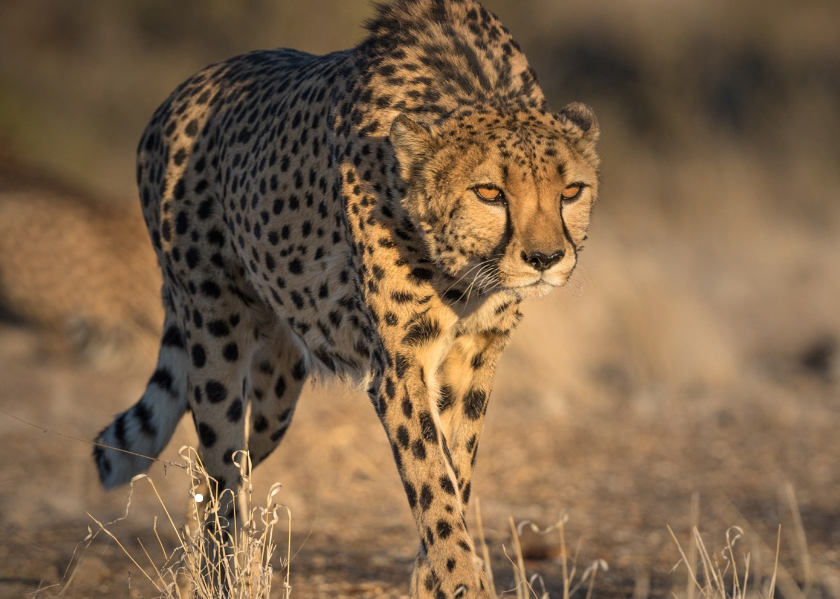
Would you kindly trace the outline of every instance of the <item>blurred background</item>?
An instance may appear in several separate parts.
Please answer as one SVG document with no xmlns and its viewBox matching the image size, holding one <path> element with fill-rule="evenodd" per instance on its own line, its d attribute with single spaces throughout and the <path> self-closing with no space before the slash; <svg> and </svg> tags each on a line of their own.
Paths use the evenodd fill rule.
<svg viewBox="0 0 840 599">
<path fill-rule="evenodd" d="M 755 561 L 783 522 L 783 558 L 794 585 L 840 598 L 840 515 L 838 338 L 840 334 L 840 4 L 834 0 L 646 0 L 591 2 L 583 0 L 486 0 L 527 54 L 554 109 L 574 100 L 591 104 L 600 120 L 603 184 L 586 250 L 572 283 L 549 298 L 526 306 L 526 318 L 500 368 L 476 476 L 491 540 L 504 541 L 507 515 L 547 524 L 567 509 L 572 531 L 586 538 L 582 556 L 606 558 L 613 567 L 603 583 L 608 594 L 663 595 L 675 588 L 669 570 L 679 559 L 664 525 L 689 533 L 692 494 L 700 497 L 699 521 L 714 540 L 732 523 L 751 526 Z M 367 0 L 72 0 L 3 0 L 0 4 L 0 314 L 0 407 L 26 419 L 86 439 L 140 394 L 152 365 L 160 319 L 156 268 L 139 214 L 134 185 L 134 148 L 149 117 L 175 86 L 202 66 L 251 49 L 286 46 L 319 54 L 352 46 L 365 36 L 361 23 L 374 12 Z M 412 526 L 383 435 L 362 395 L 315 386 L 303 403 L 297 426 L 260 476 L 283 481 L 287 500 L 309 543 L 301 555 L 299 585 L 314 596 L 357 589 L 361 595 L 404 593 L 413 547 Z M 122 496 L 99 493 L 86 447 L 42 434 L 0 414 L 0 517 L 19 561 L 0 566 L 0 586 L 58 582 L 87 510 L 121 510 Z M 121 583 L 111 556 L 77 582 L 89 597 Z M 552 549 L 536 548 L 532 564 L 552 584 L 557 574 Z M 382 563 L 369 556 L 384 546 L 398 557 Z M 30 464 L 53 465 L 43 476 L 34 476 Z M 373 500 L 382 508 L 376 520 L 364 511 Z M 309 439 L 322 437 L 325 425 L 330 436 L 314 451 Z M 170 481 L 176 503 L 184 485 Z"/>
</svg>

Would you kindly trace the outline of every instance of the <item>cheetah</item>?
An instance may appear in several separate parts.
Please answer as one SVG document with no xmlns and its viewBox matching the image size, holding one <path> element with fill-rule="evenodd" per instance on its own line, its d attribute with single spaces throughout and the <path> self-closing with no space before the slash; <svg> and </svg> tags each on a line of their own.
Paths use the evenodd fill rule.
<svg viewBox="0 0 840 599">
<path fill-rule="evenodd" d="M 552 113 L 523 52 L 497 18 L 473 0 L 398 0 L 377 7 L 366 37 L 355 49 L 317 56 L 289 49 L 252 52 L 206 68 L 182 84 L 155 113 L 139 144 L 137 177 L 144 213 L 163 274 L 164 329 L 157 367 L 141 400 L 100 433 L 99 443 L 150 456 L 159 454 L 186 409 L 192 413 L 205 466 L 221 487 L 236 490 L 240 473 L 230 456 L 247 446 L 255 466 L 273 451 L 288 430 L 302 386 L 310 376 L 332 375 L 363 382 L 388 437 L 421 542 L 411 581 L 412 597 L 488 597 L 487 582 L 465 522 L 474 465 L 496 364 L 521 316 L 521 301 L 542 296 L 569 280 L 583 244 L 599 186 L 598 125 L 591 108 L 576 102 Z M 94 456 L 105 487 L 123 484 L 150 465 L 146 459 L 98 446 Z"/>
<path fill-rule="evenodd" d="M 42 334 L 40 347 L 62 358 L 71 358 L 96 367 L 110 368 L 155 360 L 164 316 L 159 297 L 161 277 L 141 216 L 139 206 L 100 199 L 42 175 L 6 156 L 0 148 L 0 323 L 22 323 L 30 325 Z"/>
</svg>

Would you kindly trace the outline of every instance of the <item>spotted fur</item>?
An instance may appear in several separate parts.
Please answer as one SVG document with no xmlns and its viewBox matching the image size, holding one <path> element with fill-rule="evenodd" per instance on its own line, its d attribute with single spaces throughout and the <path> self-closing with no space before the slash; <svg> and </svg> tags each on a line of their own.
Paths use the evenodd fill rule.
<svg viewBox="0 0 840 599">
<path fill-rule="evenodd" d="M 319 57 L 287 49 L 253 52 L 207 68 L 181 85 L 156 113 L 140 141 L 137 176 L 144 212 L 163 273 L 166 325 L 158 366 L 142 399 L 101 433 L 100 442 L 155 456 L 188 406 L 193 414 L 206 467 L 223 487 L 236 488 L 239 476 L 231 452 L 247 446 L 256 465 L 276 447 L 287 430 L 304 381 L 315 370 L 368 381 L 368 394 L 385 428 L 422 542 L 411 585 L 414 597 L 485 597 L 486 585 L 464 517 L 495 365 L 521 316 L 519 303 L 565 283 L 575 266 L 598 189 L 597 124 L 591 110 L 578 103 L 552 114 L 520 48 L 496 18 L 473 0 L 402 0 L 379 8 L 365 40 L 355 49 Z M 143 459 L 98 449 L 95 455 L 104 485 L 112 488 L 148 466 Z"/>
</svg>

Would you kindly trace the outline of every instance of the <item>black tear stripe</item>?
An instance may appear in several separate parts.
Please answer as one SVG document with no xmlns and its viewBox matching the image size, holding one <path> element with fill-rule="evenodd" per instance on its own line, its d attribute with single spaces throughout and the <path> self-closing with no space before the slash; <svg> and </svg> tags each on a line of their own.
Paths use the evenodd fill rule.
<svg viewBox="0 0 840 599">
<path fill-rule="evenodd" d="M 575 259 L 577 260 L 578 252 L 578 248 L 575 244 L 571 237 L 571 235 L 566 224 L 562 214 L 562 209 L 561 211 L 561 221 L 563 228 L 564 236 L 568 241 L 573 251 Z"/>
</svg>

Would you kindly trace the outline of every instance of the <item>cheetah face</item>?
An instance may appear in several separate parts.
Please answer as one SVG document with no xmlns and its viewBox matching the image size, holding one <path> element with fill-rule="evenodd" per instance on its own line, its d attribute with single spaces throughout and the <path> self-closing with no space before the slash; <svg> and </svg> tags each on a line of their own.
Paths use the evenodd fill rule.
<svg viewBox="0 0 840 599">
<path fill-rule="evenodd" d="M 598 159 L 594 147 L 599 128 L 591 110 L 582 104 L 571 104 L 557 114 L 522 108 L 513 113 L 473 108 L 449 119 L 431 133 L 401 114 L 392 123 L 390 138 L 408 188 L 403 202 L 415 223 L 423 233 L 431 258 L 448 274 L 479 294 L 502 290 L 521 298 L 538 297 L 565 283 L 573 271 L 588 228 L 591 208 L 598 192 Z"/>
</svg>

